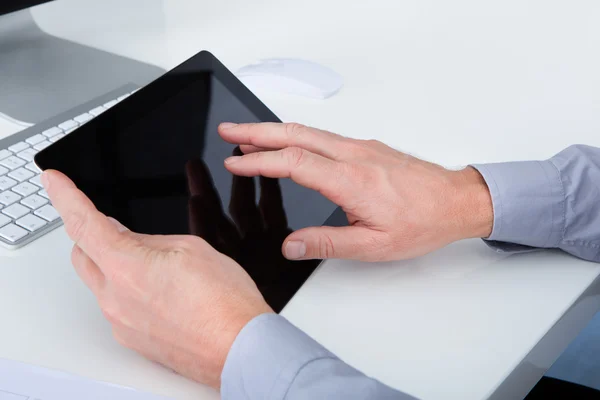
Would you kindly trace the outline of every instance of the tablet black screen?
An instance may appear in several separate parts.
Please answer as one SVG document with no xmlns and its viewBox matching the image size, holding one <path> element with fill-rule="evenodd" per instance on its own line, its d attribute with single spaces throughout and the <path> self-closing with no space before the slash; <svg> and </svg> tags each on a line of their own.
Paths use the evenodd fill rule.
<svg viewBox="0 0 600 400">
<path fill-rule="evenodd" d="M 289 262 L 281 254 L 281 244 L 289 233 L 302 227 L 323 225 L 337 207 L 320 195 L 288 180 L 234 177 L 224 167 L 224 159 L 237 151 L 234 146 L 223 141 L 217 133 L 217 126 L 222 122 L 258 122 L 271 119 L 268 113 L 258 116 L 250 108 L 247 99 L 243 101 L 222 81 L 235 78 L 226 76 L 222 79 L 210 68 L 186 68 L 169 73 L 112 109 L 39 154 L 36 160 L 41 167 L 58 169 L 70 177 L 92 200 L 100 211 L 117 219 L 134 232 L 153 234 L 191 234 L 203 237 L 217 249 L 238 261 L 254 279 L 268 302 L 276 311 L 280 311 L 318 265 L 318 261 Z"/>
</svg>

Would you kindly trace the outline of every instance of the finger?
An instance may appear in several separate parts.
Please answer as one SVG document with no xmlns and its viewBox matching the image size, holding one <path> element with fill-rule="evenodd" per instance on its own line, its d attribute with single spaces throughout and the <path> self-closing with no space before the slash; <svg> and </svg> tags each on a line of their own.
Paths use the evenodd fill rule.
<svg viewBox="0 0 600 400">
<path fill-rule="evenodd" d="M 78 245 L 74 245 L 71 254 L 71 261 L 77 274 L 84 283 L 92 292 L 97 297 L 104 286 L 105 278 L 98 266 L 88 257 Z"/>
<path fill-rule="evenodd" d="M 250 232 L 261 231 L 263 228 L 258 208 L 256 204 L 256 195 L 255 182 L 253 177 L 245 177 L 234 175 L 232 181 L 232 190 L 229 211 L 243 238 Z M 242 156 L 239 148 L 236 148 L 233 153 L 236 157 Z"/>
<path fill-rule="evenodd" d="M 265 227 L 267 230 L 277 232 L 285 230 L 288 226 L 285 210 L 283 204 L 283 199 L 278 179 L 260 177 L 261 195 L 259 203 L 259 208 L 262 215 Z"/>
<path fill-rule="evenodd" d="M 364 227 L 351 226 L 343 227 L 324 227 L 312 227 L 299 230 L 289 235 L 284 242 L 282 249 L 285 257 L 292 260 L 317 259 L 353 259 L 367 261 L 376 261 L 380 259 L 381 251 L 384 240 L 383 233 L 374 231 Z"/>
<path fill-rule="evenodd" d="M 63 220 L 67 233 L 72 240 L 102 269 L 106 259 L 118 255 L 131 245 L 129 235 L 124 235 L 106 216 L 98 211 L 93 204 L 74 184 L 70 179 L 58 171 L 48 170 L 43 173 L 41 178 L 45 188 L 48 193 L 53 205 L 61 216 Z"/>
<path fill-rule="evenodd" d="M 334 160 L 338 158 L 338 150 L 340 146 L 346 139 L 333 133 L 313 128 L 298 124 L 268 123 L 259 123 L 257 124 L 242 124 L 238 125 L 222 124 L 219 127 L 219 133 L 224 140 L 230 143 L 242 145 L 252 145 L 256 147 L 270 149 L 280 149 L 288 147 L 298 147 Z"/>
<path fill-rule="evenodd" d="M 341 190 L 345 188 L 354 191 L 356 185 L 352 186 L 343 164 L 339 163 L 297 147 L 291 147 L 281 150 L 248 154 L 240 157 L 231 157 L 225 161 L 226 168 L 235 175 L 248 176 L 263 176 L 271 178 L 290 178 L 296 183 L 319 192 L 335 203 L 339 205 Z"/>
</svg>

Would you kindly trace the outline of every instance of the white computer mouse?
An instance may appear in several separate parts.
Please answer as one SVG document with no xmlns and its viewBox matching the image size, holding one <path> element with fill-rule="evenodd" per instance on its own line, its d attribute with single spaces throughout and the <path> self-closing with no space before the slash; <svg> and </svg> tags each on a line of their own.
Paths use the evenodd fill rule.
<svg viewBox="0 0 600 400">
<path fill-rule="evenodd" d="M 343 80 L 341 76 L 329 68 L 313 62 L 299 59 L 267 59 L 242 67 L 235 75 L 247 86 L 251 89 L 266 89 L 296 95 L 319 99 L 326 99 L 337 93 L 343 87 Z"/>
</svg>

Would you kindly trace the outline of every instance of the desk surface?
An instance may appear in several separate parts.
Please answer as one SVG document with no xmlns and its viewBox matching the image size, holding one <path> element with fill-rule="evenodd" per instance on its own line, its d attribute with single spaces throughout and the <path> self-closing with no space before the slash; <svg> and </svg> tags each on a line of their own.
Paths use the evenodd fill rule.
<svg viewBox="0 0 600 400">
<path fill-rule="evenodd" d="M 103 26 L 112 28 L 101 36 L 73 0 L 65 0 L 37 8 L 35 15 L 42 27 L 53 34 L 166 67 L 173 67 L 201 49 L 209 49 L 233 70 L 262 57 L 300 57 L 328 65 L 343 75 L 347 86 L 336 96 L 324 102 L 267 93 L 258 93 L 283 119 L 302 122 L 358 138 L 376 138 L 424 158 L 449 166 L 478 162 L 547 158 L 573 142 L 600 146 L 600 24 L 600 4 L 591 0 L 572 3 L 510 0 L 492 4 L 475 0 L 439 1 L 409 1 L 375 0 L 361 3 L 308 1 L 163 1 L 164 24 L 145 24 L 137 19 L 102 18 Z M 418 260 L 371 265 L 353 262 L 331 261 L 324 264 L 286 308 L 284 315 L 352 365 L 392 386 L 424 399 L 521 398 L 600 307 L 600 267 L 554 251 L 509 257 L 492 252 L 478 240 L 460 242 Z M 0 331 L 0 357 L 34 363 L 182 399 L 217 398 L 215 392 L 184 379 L 116 345 L 95 301 L 76 276 L 69 263 L 70 243 L 62 228 L 18 252 L 0 252 L 0 312 L 3 327 Z"/>
</svg>

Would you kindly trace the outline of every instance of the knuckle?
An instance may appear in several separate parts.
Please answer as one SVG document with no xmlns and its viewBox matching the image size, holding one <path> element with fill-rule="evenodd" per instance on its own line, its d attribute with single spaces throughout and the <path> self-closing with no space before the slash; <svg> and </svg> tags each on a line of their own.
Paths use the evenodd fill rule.
<svg viewBox="0 0 600 400">
<path fill-rule="evenodd" d="M 168 251 L 163 256 L 169 257 L 169 262 L 175 264 L 187 264 L 197 253 L 199 249 L 204 249 L 211 245 L 199 236 L 182 236 L 176 238 L 171 244 Z M 155 255 L 150 256 L 155 258 Z"/>
<path fill-rule="evenodd" d="M 296 139 L 307 131 L 307 127 L 304 125 L 296 123 L 289 123 L 285 125 L 285 132 L 289 139 Z"/>
<path fill-rule="evenodd" d="M 335 257 L 335 246 L 333 240 L 327 235 L 321 235 L 318 240 L 318 246 L 319 256 L 326 259 Z"/>
<path fill-rule="evenodd" d="M 199 248 L 200 248 L 206 245 L 206 241 L 198 236 L 185 236 L 175 242 L 174 247 L 179 253 L 186 256 L 190 255 Z"/>
<path fill-rule="evenodd" d="M 64 220 L 65 228 L 69 237 L 75 241 L 76 243 L 84 237 L 86 228 L 86 223 L 87 217 L 82 214 L 77 212 L 73 212 L 65 216 Z"/>
<path fill-rule="evenodd" d="M 296 147 L 290 147 L 283 150 L 283 154 L 287 161 L 290 166 L 294 168 L 297 168 L 303 164 L 305 160 L 306 156 L 306 151 L 300 148 Z"/>
</svg>

